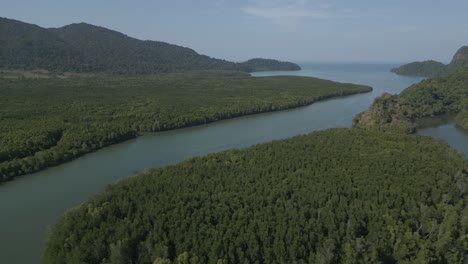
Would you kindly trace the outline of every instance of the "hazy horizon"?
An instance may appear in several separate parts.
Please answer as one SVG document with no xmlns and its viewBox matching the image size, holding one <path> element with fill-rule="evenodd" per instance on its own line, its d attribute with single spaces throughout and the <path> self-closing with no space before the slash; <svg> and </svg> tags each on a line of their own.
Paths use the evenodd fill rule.
<svg viewBox="0 0 468 264">
<path fill-rule="evenodd" d="M 59 27 L 73 23 L 83 22 L 108 28 L 138 39 L 161 41 L 191 48 L 201 54 L 233 61 L 242 61 L 256 57 L 271 58 L 301 63 L 314 62 L 351 62 L 376 63 L 380 62 L 401 63 L 431 59 L 448 63 L 458 48 L 468 44 L 468 28 L 464 27 L 468 22 L 465 12 L 468 8 L 468 2 L 459 0 L 447 2 L 430 2 L 415 0 L 410 3 L 399 1 L 381 3 L 368 0 L 361 0 L 350 2 L 341 1 L 287 0 L 243 0 L 239 1 L 209 0 L 196 2 L 185 0 L 147 2 L 141 1 L 109 1 L 95 2 L 88 0 L 67 3 L 56 0 L 48 0 L 37 2 L 30 0 L 0 0 L 2 7 L 0 16 L 35 24 L 44 27 Z"/>
</svg>

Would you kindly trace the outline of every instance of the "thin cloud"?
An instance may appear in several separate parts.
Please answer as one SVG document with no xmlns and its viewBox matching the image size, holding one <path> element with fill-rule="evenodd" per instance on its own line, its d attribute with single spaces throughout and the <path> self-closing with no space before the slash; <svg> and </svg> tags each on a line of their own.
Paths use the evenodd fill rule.
<svg viewBox="0 0 468 264">
<path fill-rule="evenodd" d="M 392 27 L 387 29 L 386 32 L 391 33 L 405 33 L 414 32 L 418 30 L 418 28 L 414 26 L 400 26 L 396 27 Z"/>
<path fill-rule="evenodd" d="M 244 8 L 243 10 L 245 13 L 266 21 L 270 23 L 278 26 L 282 29 L 287 30 L 295 29 L 299 24 L 300 20 L 308 18 L 314 18 L 319 19 L 335 17 L 336 15 L 333 11 L 333 5 L 326 2 L 317 2 L 311 3 L 306 0 L 253 0 L 251 5 Z"/>
<path fill-rule="evenodd" d="M 213 0 L 212 5 L 216 7 L 220 7 L 224 5 L 225 4 L 227 0 Z"/>
</svg>

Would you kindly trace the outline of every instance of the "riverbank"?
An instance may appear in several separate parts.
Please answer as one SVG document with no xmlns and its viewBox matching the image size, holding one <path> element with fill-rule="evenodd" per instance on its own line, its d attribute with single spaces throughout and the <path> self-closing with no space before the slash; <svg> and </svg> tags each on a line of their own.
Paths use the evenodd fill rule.
<svg viewBox="0 0 468 264">
<path fill-rule="evenodd" d="M 235 72 L 199 72 L 155 75 L 149 76 L 111 76 L 95 75 L 75 77 L 64 79 L 0 79 L 3 98 L 0 107 L 2 111 L 0 138 L 0 181 L 6 181 L 18 176 L 39 171 L 45 168 L 63 163 L 99 149 L 137 137 L 139 133 L 165 131 L 199 125 L 241 116 L 300 107 L 322 100 L 338 96 L 368 92 L 373 89 L 367 86 L 335 82 L 309 77 L 298 77 L 286 76 L 254 78 L 247 74 Z"/>
</svg>

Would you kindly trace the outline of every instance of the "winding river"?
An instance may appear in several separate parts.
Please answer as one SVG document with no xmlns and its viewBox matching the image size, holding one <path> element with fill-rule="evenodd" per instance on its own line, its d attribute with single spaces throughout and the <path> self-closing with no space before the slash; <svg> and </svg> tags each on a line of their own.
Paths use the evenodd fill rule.
<svg viewBox="0 0 468 264">
<path fill-rule="evenodd" d="M 30 175 L 24 176 L 0 185 L 0 262 L 12 264 L 38 263 L 44 248 L 47 230 L 67 208 L 75 206 L 120 178 L 130 175 L 134 172 L 175 163 L 194 156 L 234 148 L 241 148 L 268 141 L 290 137 L 332 127 L 349 127 L 355 114 L 368 108 L 374 98 L 384 92 L 398 93 L 410 85 L 421 80 L 421 78 L 399 76 L 389 72 L 394 64 L 309 64 L 303 63 L 303 71 L 293 72 L 255 73 L 255 77 L 281 74 L 311 76 L 338 81 L 369 85 L 374 88 L 374 92 L 327 100 L 308 106 L 290 110 L 247 116 L 200 126 L 166 132 L 150 134 L 91 153 L 71 162 Z M 468 133 L 458 129 L 450 121 L 423 129 L 419 133 L 446 139 L 454 146 L 468 155 Z"/>
</svg>

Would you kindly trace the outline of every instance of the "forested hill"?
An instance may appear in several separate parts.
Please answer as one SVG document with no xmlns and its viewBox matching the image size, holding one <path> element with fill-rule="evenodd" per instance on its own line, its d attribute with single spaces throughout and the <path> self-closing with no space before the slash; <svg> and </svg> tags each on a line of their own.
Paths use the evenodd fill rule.
<svg viewBox="0 0 468 264">
<path fill-rule="evenodd" d="M 129 37 L 121 33 L 101 27 L 83 23 L 73 24 L 59 28 L 46 29 L 39 26 L 5 18 L 0 18 L 0 68 L 29 70 L 34 69 L 42 69 L 61 72 L 103 72 L 119 74 L 138 74 L 201 70 L 233 70 L 251 72 L 257 69 L 268 70 L 297 70 L 301 68 L 297 65 L 290 63 L 282 63 L 272 60 L 256 60 L 252 62 L 236 63 L 214 58 L 199 54 L 191 49 L 158 41 L 144 41 Z"/>
<path fill-rule="evenodd" d="M 403 132 L 410 133 L 415 132 L 416 128 L 415 121 L 420 118 L 448 114 L 458 114 L 456 120 L 459 125 L 468 129 L 468 69 L 462 68 L 456 72 L 448 75 L 426 80 L 411 86 L 398 95 L 385 94 L 377 98 L 369 109 L 365 112 L 358 114 L 353 121 L 354 126 L 366 129 L 384 131 Z"/>
<path fill-rule="evenodd" d="M 464 46 L 457 51 L 448 67 L 451 70 L 455 70 L 461 67 L 467 67 L 468 65 L 468 46 Z"/>
<path fill-rule="evenodd" d="M 445 69 L 446 65 L 440 62 L 439 62 L 431 60 L 427 61 L 419 62 L 414 62 L 400 66 L 396 68 L 393 68 L 391 71 L 397 74 L 403 75 L 416 76 L 426 77 L 430 77 L 442 72 Z"/>
<path fill-rule="evenodd" d="M 146 172 L 123 180 L 109 187 L 105 193 L 95 196 L 78 207 L 67 212 L 51 231 L 42 263 L 139 263 L 143 264 L 224 263 L 463 263 L 468 229 L 467 188 L 468 164 L 461 154 L 450 148 L 447 143 L 425 136 L 373 132 L 354 129 L 332 129 L 290 139 L 261 144 L 244 150 L 233 150 L 192 159 L 180 164 Z"/>
<path fill-rule="evenodd" d="M 62 70 L 67 71 L 77 69 L 77 65 L 85 63 L 80 53 L 74 50 L 65 42 L 56 36 L 51 32 L 38 26 L 4 18 L 0 18 L 0 68 L 19 69 L 29 69 L 38 68 L 52 70 Z"/>
<path fill-rule="evenodd" d="M 448 65 L 438 62 L 432 60 L 420 62 L 414 62 L 400 66 L 391 70 L 393 72 L 402 75 L 417 76 L 428 77 L 432 77 L 445 75 L 453 73 L 459 70 L 464 67 L 468 67 L 468 46 L 464 46 L 459 49 L 453 57 L 452 61 Z"/>
</svg>

